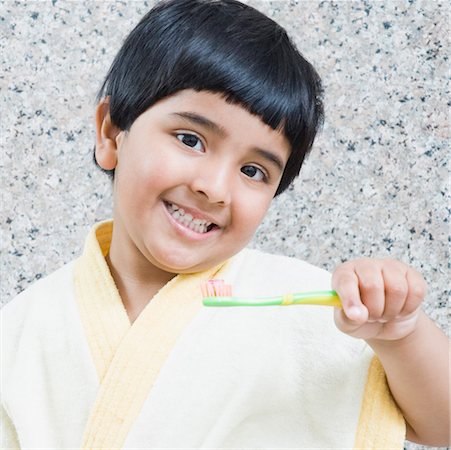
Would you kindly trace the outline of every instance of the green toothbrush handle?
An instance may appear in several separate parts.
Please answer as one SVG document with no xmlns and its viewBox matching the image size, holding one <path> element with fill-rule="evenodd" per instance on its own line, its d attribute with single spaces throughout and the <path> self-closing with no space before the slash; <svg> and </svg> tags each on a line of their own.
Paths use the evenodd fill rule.
<svg viewBox="0 0 451 450">
<path fill-rule="evenodd" d="M 279 305 L 283 306 L 290 305 L 316 305 L 341 307 L 340 299 L 335 291 L 314 291 L 310 292 L 306 292 L 293 294 L 286 294 L 282 296 L 270 297 L 253 298 L 217 296 L 205 297 L 203 300 L 203 305 L 206 306 L 222 307 L 229 306 L 274 306 Z"/>
</svg>

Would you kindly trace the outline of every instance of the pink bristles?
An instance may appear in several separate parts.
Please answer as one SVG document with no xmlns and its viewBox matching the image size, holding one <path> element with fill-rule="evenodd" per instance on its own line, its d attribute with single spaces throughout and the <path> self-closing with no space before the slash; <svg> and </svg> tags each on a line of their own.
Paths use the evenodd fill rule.
<svg viewBox="0 0 451 450">
<path fill-rule="evenodd" d="M 232 295 L 232 286 L 225 283 L 224 280 L 212 279 L 201 284 L 201 290 L 203 297 L 228 297 Z"/>
</svg>

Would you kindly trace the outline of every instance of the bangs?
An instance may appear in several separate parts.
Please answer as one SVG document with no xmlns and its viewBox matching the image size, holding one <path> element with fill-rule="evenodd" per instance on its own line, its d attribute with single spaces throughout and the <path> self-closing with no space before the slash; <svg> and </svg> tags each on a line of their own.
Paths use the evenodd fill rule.
<svg viewBox="0 0 451 450">
<path fill-rule="evenodd" d="M 198 0 L 175 0 L 160 3 L 148 13 L 128 36 L 113 63 L 98 95 L 98 100 L 110 95 L 110 115 L 113 123 L 123 130 L 128 130 L 139 115 L 159 100 L 186 89 L 219 93 L 229 102 L 240 105 L 273 129 L 281 131 L 290 143 L 292 151 L 286 167 L 298 172 L 306 153 L 310 149 L 323 116 L 320 78 L 312 67 L 295 48 L 283 28 L 257 10 L 233 0 L 206 1 Z M 282 178 L 283 190 L 288 186 Z M 297 173 L 289 176 L 290 182 Z"/>
</svg>

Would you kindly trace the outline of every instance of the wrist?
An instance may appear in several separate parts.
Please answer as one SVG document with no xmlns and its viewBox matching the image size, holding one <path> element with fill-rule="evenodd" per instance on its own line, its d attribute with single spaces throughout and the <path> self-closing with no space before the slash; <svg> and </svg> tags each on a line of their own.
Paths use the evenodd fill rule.
<svg viewBox="0 0 451 450">
<path fill-rule="evenodd" d="M 420 308 L 406 325 L 405 331 L 401 332 L 399 338 L 391 339 L 380 339 L 376 337 L 367 339 L 366 341 L 377 353 L 376 348 L 405 348 L 409 346 L 414 345 L 417 340 L 421 339 L 422 331 L 428 319 L 424 312 Z"/>
</svg>

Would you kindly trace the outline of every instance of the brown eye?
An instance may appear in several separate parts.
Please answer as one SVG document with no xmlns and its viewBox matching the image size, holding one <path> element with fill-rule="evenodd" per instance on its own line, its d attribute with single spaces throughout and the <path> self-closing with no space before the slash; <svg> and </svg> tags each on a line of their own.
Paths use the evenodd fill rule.
<svg viewBox="0 0 451 450">
<path fill-rule="evenodd" d="M 201 151 L 203 150 L 203 146 L 201 140 L 195 135 L 187 133 L 178 133 L 176 137 L 185 145 L 194 149 Z"/>
<path fill-rule="evenodd" d="M 243 173 L 250 178 L 257 181 L 266 181 L 267 178 L 265 174 L 262 170 L 257 167 L 249 165 L 248 165 L 241 168 L 241 172 Z"/>
</svg>

